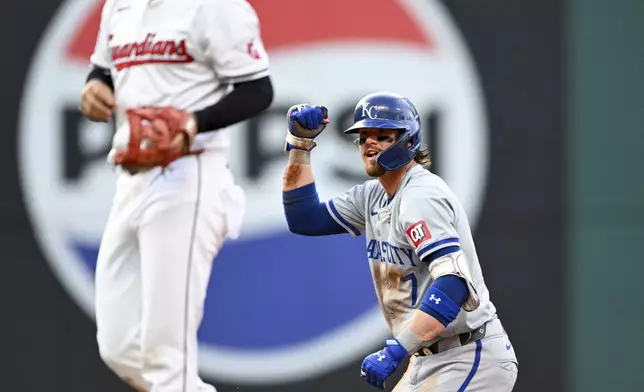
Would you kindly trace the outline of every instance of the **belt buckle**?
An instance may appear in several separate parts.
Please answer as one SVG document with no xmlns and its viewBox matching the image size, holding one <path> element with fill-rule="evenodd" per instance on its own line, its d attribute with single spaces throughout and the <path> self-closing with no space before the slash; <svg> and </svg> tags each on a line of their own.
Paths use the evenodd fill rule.
<svg viewBox="0 0 644 392">
<path fill-rule="evenodd" d="M 483 325 L 479 327 L 474 330 L 463 333 L 459 335 L 459 341 L 461 344 L 461 346 L 465 345 L 471 342 L 473 338 L 478 337 L 476 338 L 481 339 L 486 336 L 487 323 L 484 323 Z"/>
<path fill-rule="evenodd" d="M 480 338 L 485 337 L 486 333 L 486 323 L 481 326 L 473 330 L 459 334 L 453 338 L 458 338 L 458 343 L 460 343 L 460 346 L 464 346 L 472 341 L 473 337 L 480 336 Z M 426 356 L 435 355 L 441 352 L 439 348 L 439 344 L 442 339 L 435 342 L 429 346 L 423 347 L 417 351 L 414 355 L 422 356 Z"/>
<path fill-rule="evenodd" d="M 439 350 L 438 349 L 438 342 L 436 342 L 432 344 L 433 345 L 423 347 L 418 350 L 414 355 L 423 357 L 430 356 L 438 354 Z"/>
<path fill-rule="evenodd" d="M 472 337 L 472 331 L 468 331 L 468 332 L 460 334 L 459 337 L 459 341 L 461 345 L 462 346 L 463 346 L 469 343 Z"/>
</svg>

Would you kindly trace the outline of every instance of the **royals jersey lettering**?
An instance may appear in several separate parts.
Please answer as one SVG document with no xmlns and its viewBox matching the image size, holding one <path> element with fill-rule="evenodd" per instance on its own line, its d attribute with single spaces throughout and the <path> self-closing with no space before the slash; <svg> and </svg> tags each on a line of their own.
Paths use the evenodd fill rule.
<svg viewBox="0 0 644 392">
<path fill-rule="evenodd" d="M 419 166 L 413 166 L 406 173 L 397 192 L 392 198 L 388 198 L 383 188 L 376 179 L 355 186 L 348 191 L 329 200 L 328 209 L 335 220 L 354 236 L 366 234 L 366 252 L 369 262 L 375 290 L 384 315 L 395 337 L 407 324 L 432 282 L 428 263 L 421 260 L 432 253 L 446 247 L 458 245 L 467 256 L 474 284 L 481 301 L 479 308 L 472 312 L 460 311 L 458 316 L 440 336 L 446 337 L 472 330 L 495 316 L 496 311 L 485 285 L 465 211 L 445 182 L 439 177 Z"/>
</svg>

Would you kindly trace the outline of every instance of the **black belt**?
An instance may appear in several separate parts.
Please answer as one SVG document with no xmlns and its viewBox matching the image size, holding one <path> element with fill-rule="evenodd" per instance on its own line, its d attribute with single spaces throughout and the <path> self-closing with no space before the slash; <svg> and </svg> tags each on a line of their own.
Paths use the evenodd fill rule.
<svg viewBox="0 0 644 392">
<path fill-rule="evenodd" d="M 472 331 L 459 334 L 458 336 L 461 347 L 467 344 L 481 339 L 485 337 L 486 333 L 486 324 L 483 324 L 482 326 Z M 440 340 L 427 347 L 430 352 L 435 355 L 442 351 L 438 349 Z M 427 355 L 422 348 L 413 355 L 423 356 L 427 356 Z"/>
</svg>

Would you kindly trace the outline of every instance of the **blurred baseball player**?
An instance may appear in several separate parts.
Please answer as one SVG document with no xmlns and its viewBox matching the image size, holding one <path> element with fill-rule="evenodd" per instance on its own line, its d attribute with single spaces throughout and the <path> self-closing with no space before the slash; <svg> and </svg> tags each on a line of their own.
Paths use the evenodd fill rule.
<svg viewBox="0 0 644 392">
<path fill-rule="evenodd" d="M 273 96 L 268 57 L 262 42 L 257 14 L 247 0 L 107 0 L 103 8 L 97 42 L 90 60 L 92 67 L 82 94 L 80 109 L 89 120 L 107 122 L 114 115 L 116 131 L 108 161 L 119 170 L 116 192 L 103 236 L 97 262 L 95 301 L 98 346 L 102 359 L 119 376 L 139 391 L 160 392 L 180 392 L 215 391 L 214 387 L 203 382 L 198 375 L 197 331 L 199 327 L 213 260 L 225 241 L 238 235 L 244 210 L 244 193 L 235 183 L 225 157 L 229 147 L 229 139 L 222 129 L 258 114 L 270 106 Z"/>
<path fill-rule="evenodd" d="M 283 181 L 283 201 L 286 218 L 291 231 L 299 235 L 314 236 L 348 233 L 354 236 L 366 234 L 366 251 L 378 300 L 392 333 L 382 349 L 366 357 L 361 368 L 361 376 L 371 385 L 384 390 L 386 380 L 406 357 L 410 357 L 409 368 L 393 391 L 433 391 L 437 392 L 474 391 L 508 392 L 512 390 L 518 373 L 517 358 L 491 301 L 482 274 L 466 214 L 455 195 L 441 178 L 425 169 L 430 165 L 428 150 L 420 147 L 421 126 L 418 114 L 410 99 L 391 93 L 375 93 L 362 98 L 355 107 L 353 125 L 345 133 L 359 135 L 359 150 L 368 175 L 375 178 L 325 202 L 319 202 L 309 157 L 316 144 L 314 140 L 324 129 L 328 121 L 327 109 L 321 106 L 299 105 L 292 107 L 287 114 L 288 126 L 285 149 L 290 154 Z"/>
</svg>

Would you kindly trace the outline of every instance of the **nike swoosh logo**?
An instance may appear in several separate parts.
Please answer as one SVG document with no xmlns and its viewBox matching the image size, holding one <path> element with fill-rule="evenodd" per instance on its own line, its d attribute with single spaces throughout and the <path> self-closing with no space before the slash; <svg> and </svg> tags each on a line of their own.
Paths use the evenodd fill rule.
<svg viewBox="0 0 644 392">
<path fill-rule="evenodd" d="M 371 210 L 373 211 L 370 212 L 372 216 L 378 215 L 378 211 Z"/>
</svg>

